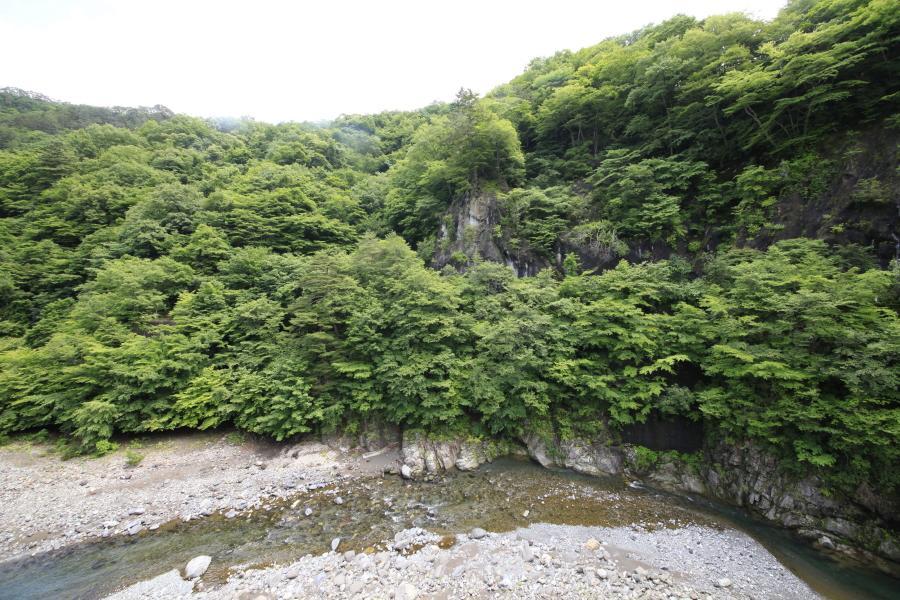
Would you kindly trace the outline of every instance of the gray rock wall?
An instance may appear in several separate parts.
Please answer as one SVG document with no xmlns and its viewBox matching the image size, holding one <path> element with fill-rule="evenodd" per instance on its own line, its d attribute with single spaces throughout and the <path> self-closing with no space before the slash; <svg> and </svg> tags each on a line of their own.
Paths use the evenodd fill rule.
<svg viewBox="0 0 900 600">
<path fill-rule="evenodd" d="M 450 439 L 433 439 L 419 432 L 406 431 L 403 433 L 400 453 L 404 476 L 415 478 L 436 474 L 453 469 L 464 471 L 474 470 L 481 465 L 494 459 L 499 456 L 510 454 L 512 449 L 508 444 L 482 440 Z"/>
</svg>

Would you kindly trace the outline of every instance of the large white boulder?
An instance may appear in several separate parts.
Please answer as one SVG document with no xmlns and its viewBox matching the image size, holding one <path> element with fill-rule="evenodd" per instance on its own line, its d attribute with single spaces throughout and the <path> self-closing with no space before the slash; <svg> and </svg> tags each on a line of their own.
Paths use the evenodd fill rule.
<svg viewBox="0 0 900 600">
<path fill-rule="evenodd" d="M 201 577 L 207 570 L 211 562 L 211 557 L 206 555 L 202 555 L 194 558 L 188 562 L 185 568 L 185 578 L 189 580 Z"/>
</svg>

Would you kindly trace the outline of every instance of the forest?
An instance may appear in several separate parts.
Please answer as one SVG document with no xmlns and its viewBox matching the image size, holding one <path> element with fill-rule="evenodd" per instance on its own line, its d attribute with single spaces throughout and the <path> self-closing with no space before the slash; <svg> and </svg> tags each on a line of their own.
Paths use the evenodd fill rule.
<svg viewBox="0 0 900 600">
<path fill-rule="evenodd" d="M 710 440 L 751 440 L 778 454 L 785 469 L 818 473 L 838 489 L 866 482 L 888 492 L 900 489 L 900 153 L 900 9 L 894 0 L 793 0 L 769 23 L 736 13 L 699 20 L 682 15 L 588 48 L 533 60 L 523 73 L 481 97 L 463 88 L 455 100 L 414 111 L 342 116 L 327 124 L 267 124 L 248 119 L 198 119 L 163 108 L 99 108 L 57 102 L 35 93 L 6 87 L 0 102 L 0 436 L 55 434 L 63 454 L 110 452 L 118 435 L 227 426 L 281 440 L 312 433 L 362 433 L 378 422 L 444 435 L 517 440 L 528 432 L 565 437 L 609 435 L 652 417 L 701 421 Z M 484 208 L 485 220 L 454 218 L 474 206 Z"/>
</svg>

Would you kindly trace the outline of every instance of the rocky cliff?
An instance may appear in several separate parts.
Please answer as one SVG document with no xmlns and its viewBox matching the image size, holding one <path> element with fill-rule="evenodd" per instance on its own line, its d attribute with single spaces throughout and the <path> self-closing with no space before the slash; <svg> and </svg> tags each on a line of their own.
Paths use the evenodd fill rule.
<svg viewBox="0 0 900 600">
<path fill-rule="evenodd" d="M 775 197 L 763 216 L 768 224 L 752 234 L 741 228 L 733 241 L 738 245 L 763 249 L 780 240 L 801 237 L 820 239 L 836 245 L 854 244 L 869 248 L 883 266 L 900 256 L 900 172 L 900 140 L 895 130 L 884 130 L 844 136 L 835 140 L 834 145 L 821 151 L 811 167 L 803 157 L 770 168 L 777 176 Z M 452 202 L 444 215 L 438 232 L 432 267 L 439 268 L 450 265 L 462 270 L 476 258 L 506 264 L 520 276 L 532 275 L 549 266 L 561 267 L 564 256 L 569 253 L 577 254 L 583 268 L 604 270 L 613 267 L 623 258 L 633 262 L 666 259 L 675 254 L 691 258 L 714 249 L 722 243 L 732 243 L 725 227 L 706 227 L 706 241 L 694 249 L 683 239 L 673 245 L 664 241 L 639 238 L 621 239 L 618 249 L 601 248 L 574 233 L 577 225 L 570 222 L 571 231 L 564 231 L 555 243 L 555 255 L 548 258 L 531 251 L 513 248 L 499 232 L 503 209 L 496 193 L 475 189 Z M 573 193 L 589 197 L 592 188 L 583 182 L 573 186 Z"/>
<path fill-rule="evenodd" d="M 495 231 L 500 222 L 500 210 L 495 193 L 475 190 L 466 194 L 452 203 L 443 218 L 437 237 L 437 244 L 431 266 L 439 269 L 449 264 L 462 270 L 476 258 L 506 264 L 520 276 L 534 275 L 551 264 L 529 253 L 518 253 L 506 248 L 501 239 L 496 238 Z"/>
</svg>

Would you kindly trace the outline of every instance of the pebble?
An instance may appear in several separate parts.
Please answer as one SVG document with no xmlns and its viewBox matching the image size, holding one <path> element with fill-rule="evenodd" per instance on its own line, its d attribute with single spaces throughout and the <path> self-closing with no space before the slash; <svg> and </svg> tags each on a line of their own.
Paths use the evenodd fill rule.
<svg viewBox="0 0 900 600">
<path fill-rule="evenodd" d="M 332 551 L 336 551 L 341 542 L 341 538 L 339 537 L 335 537 L 331 542 L 331 549 Z"/>
<path fill-rule="evenodd" d="M 348 590 L 351 595 L 354 595 L 362 592 L 365 586 L 365 582 L 357 580 L 353 582 L 349 585 Z"/>
<path fill-rule="evenodd" d="M 396 589 L 394 595 L 395 600 L 416 600 L 419 595 L 417 588 L 408 582 L 402 582 Z"/>
<path fill-rule="evenodd" d="M 535 558 L 533 550 L 527 542 L 523 542 L 520 552 L 521 557 L 524 562 L 532 562 Z"/>
<path fill-rule="evenodd" d="M 471 530 L 468 536 L 472 539 L 478 540 L 486 537 L 487 533 L 484 529 L 476 527 Z"/>
</svg>

